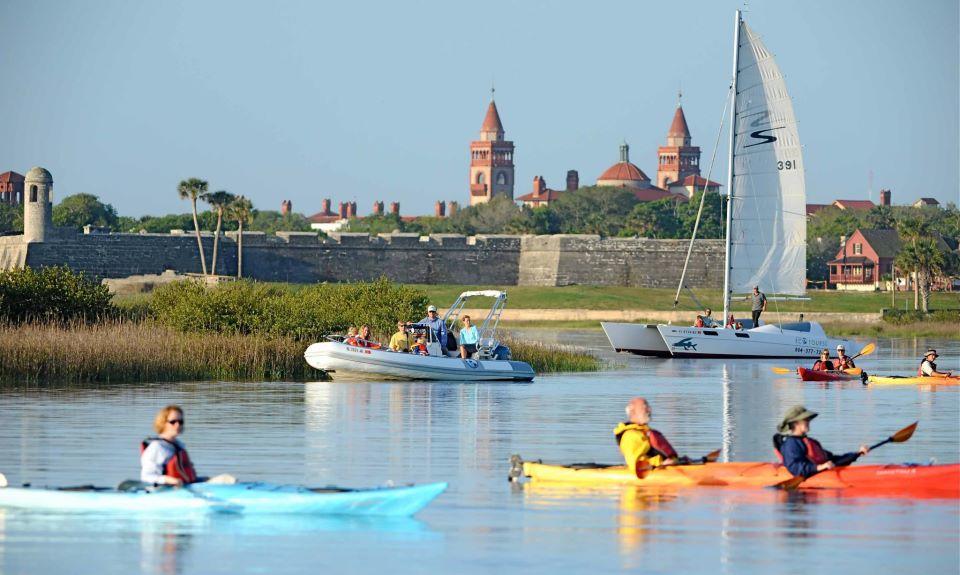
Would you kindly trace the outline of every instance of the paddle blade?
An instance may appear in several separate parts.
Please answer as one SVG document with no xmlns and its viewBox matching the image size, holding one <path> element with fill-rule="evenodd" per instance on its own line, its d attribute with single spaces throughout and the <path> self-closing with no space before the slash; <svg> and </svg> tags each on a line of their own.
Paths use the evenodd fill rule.
<svg viewBox="0 0 960 575">
<path fill-rule="evenodd" d="M 716 450 L 709 453 L 703 457 L 704 463 L 711 463 L 717 461 L 721 453 L 721 450 Z"/>
<path fill-rule="evenodd" d="M 797 476 L 790 479 L 774 485 L 772 486 L 773 488 L 788 491 L 793 491 L 797 489 L 807 478 L 803 476 Z"/>
<path fill-rule="evenodd" d="M 796 370 L 787 369 L 789 368 L 776 367 L 772 367 L 771 369 L 774 373 L 781 374 L 787 374 L 792 373 Z"/>
<path fill-rule="evenodd" d="M 857 356 L 863 356 L 872 354 L 876 348 L 876 344 L 872 342 L 863 347 Z"/>
<path fill-rule="evenodd" d="M 914 433 L 917 427 L 919 422 L 918 421 L 900 430 L 890 437 L 890 441 L 897 443 L 904 442 L 910 439 Z"/>
<path fill-rule="evenodd" d="M 843 370 L 844 373 L 852 375 L 861 375 L 863 371 L 861 368 L 848 368 Z"/>
<path fill-rule="evenodd" d="M 649 463 L 645 461 L 638 461 L 636 467 L 636 476 L 640 479 L 644 479 L 649 471 L 653 469 Z"/>
</svg>

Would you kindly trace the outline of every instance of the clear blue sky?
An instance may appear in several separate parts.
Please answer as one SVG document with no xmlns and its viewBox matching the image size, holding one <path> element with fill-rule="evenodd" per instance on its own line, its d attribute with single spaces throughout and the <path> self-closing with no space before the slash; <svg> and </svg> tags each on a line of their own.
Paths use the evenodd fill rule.
<svg viewBox="0 0 960 575">
<path fill-rule="evenodd" d="M 577 169 L 588 184 L 617 159 L 622 138 L 631 143 L 631 160 L 655 178 L 656 148 L 665 138 L 680 87 L 694 143 L 704 148 L 704 172 L 715 139 L 730 73 L 734 2 L 498 2 L 267 2 L 6 0 L 0 5 L 3 137 L 0 141 L 0 171 L 42 165 L 54 173 L 56 198 L 79 192 L 97 194 L 127 216 L 187 211 L 174 192 L 178 180 L 195 176 L 210 180 L 211 187 L 249 196 L 260 209 L 278 209 L 281 199 L 292 199 L 296 212 L 315 213 L 323 197 L 356 201 L 362 215 L 375 200 L 400 201 L 405 214 L 428 213 L 436 199 L 467 201 L 469 145 L 482 123 L 492 79 L 508 138 L 516 142 L 517 195 L 529 192 L 533 176 L 542 174 L 552 187 L 562 187 L 566 169 Z M 958 202 L 960 79 L 957 1 L 752 1 L 746 19 L 776 55 L 793 97 L 805 151 L 809 202 L 865 198 L 872 169 L 874 202 L 880 187 L 891 187 L 895 204 L 926 196 Z M 720 161 L 714 178 L 724 182 L 726 164 Z"/>
</svg>

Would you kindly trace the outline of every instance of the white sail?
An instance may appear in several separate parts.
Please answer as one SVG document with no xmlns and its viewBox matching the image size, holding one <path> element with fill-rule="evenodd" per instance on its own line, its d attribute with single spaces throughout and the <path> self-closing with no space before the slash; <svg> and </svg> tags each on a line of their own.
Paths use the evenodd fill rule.
<svg viewBox="0 0 960 575">
<path fill-rule="evenodd" d="M 803 294 L 805 289 L 806 231 L 804 168 L 796 120 L 783 77 L 772 56 L 755 33 L 741 20 L 737 62 L 736 98 L 732 193 L 729 233 L 730 237 L 730 292 L 747 293 L 756 285 L 764 291 L 786 294 Z"/>
</svg>

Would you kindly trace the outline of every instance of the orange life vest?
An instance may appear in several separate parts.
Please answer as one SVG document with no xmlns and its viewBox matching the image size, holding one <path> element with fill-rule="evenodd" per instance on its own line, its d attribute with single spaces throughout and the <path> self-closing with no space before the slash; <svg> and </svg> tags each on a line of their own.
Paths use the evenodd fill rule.
<svg viewBox="0 0 960 575">
<path fill-rule="evenodd" d="M 414 353 L 422 355 L 429 355 L 428 348 L 426 344 L 416 343 L 410 349 L 411 353 Z"/>
<path fill-rule="evenodd" d="M 829 360 L 825 361 L 819 360 L 815 362 L 812 368 L 815 371 L 831 371 L 835 370 L 833 363 Z"/>
<path fill-rule="evenodd" d="M 705 326 L 704 321 L 702 317 L 698 317 L 695 322 L 694 327 L 696 327 L 701 328 Z"/>
<path fill-rule="evenodd" d="M 193 483 L 197 482 L 197 475 L 187 452 L 185 448 L 181 447 L 177 442 L 168 440 L 158 437 L 150 437 L 141 442 L 140 451 L 141 455 L 150 444 L 155 441 L 163 441 L 174 447 L 174 455 L 167 460 L 164 465 L 164 475 L 170 476 L 179 479 L 185 484 Z"/>
<path fill-rule="evenodd" d="M 817 440 L 804 436 L 803 435 L 802 440 L 806 447 L 806 456 L 812 462 L 817 465 L 825 463 L 829 460 L 822 446 Z M 780 446 L 786 436 L 779 435 L 774 438 L 774 448 L 776 456 L 781 464 L 785 463 L 780 449 Z"/>
</svg>

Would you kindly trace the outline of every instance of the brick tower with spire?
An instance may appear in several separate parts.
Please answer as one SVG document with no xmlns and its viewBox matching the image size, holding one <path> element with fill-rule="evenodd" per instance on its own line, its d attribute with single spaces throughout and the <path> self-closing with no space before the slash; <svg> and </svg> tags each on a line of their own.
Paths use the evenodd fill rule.
<svg viewBox="0 0 960 575">
<path fill-rule="evenodd" d="M 504 129 L 491 91 L 491 99 L 481 128 L 479 140 L 471 142 L 470 185 L 470 206 L 490 201 L 494 195 L 503 195 L 513 200 L 514 195 L 514 165 L 513 161 L 514 147 L 513 142 L 504 140 Z"/>
<path fill-rule="evenodd" d="M 667 190 L 671 184 L 681 182 L 689 176 L 700 176 L 700 148 L 691 145 L 691 135 L 689 131 L 681 103 L 682 94 L 678 94 L 678 104 L 672 122 L 668 131 L 666 145 L 658 147 L 658 154 L 659 158 L 657 176 L 657 186 Z"/>
</svg>

